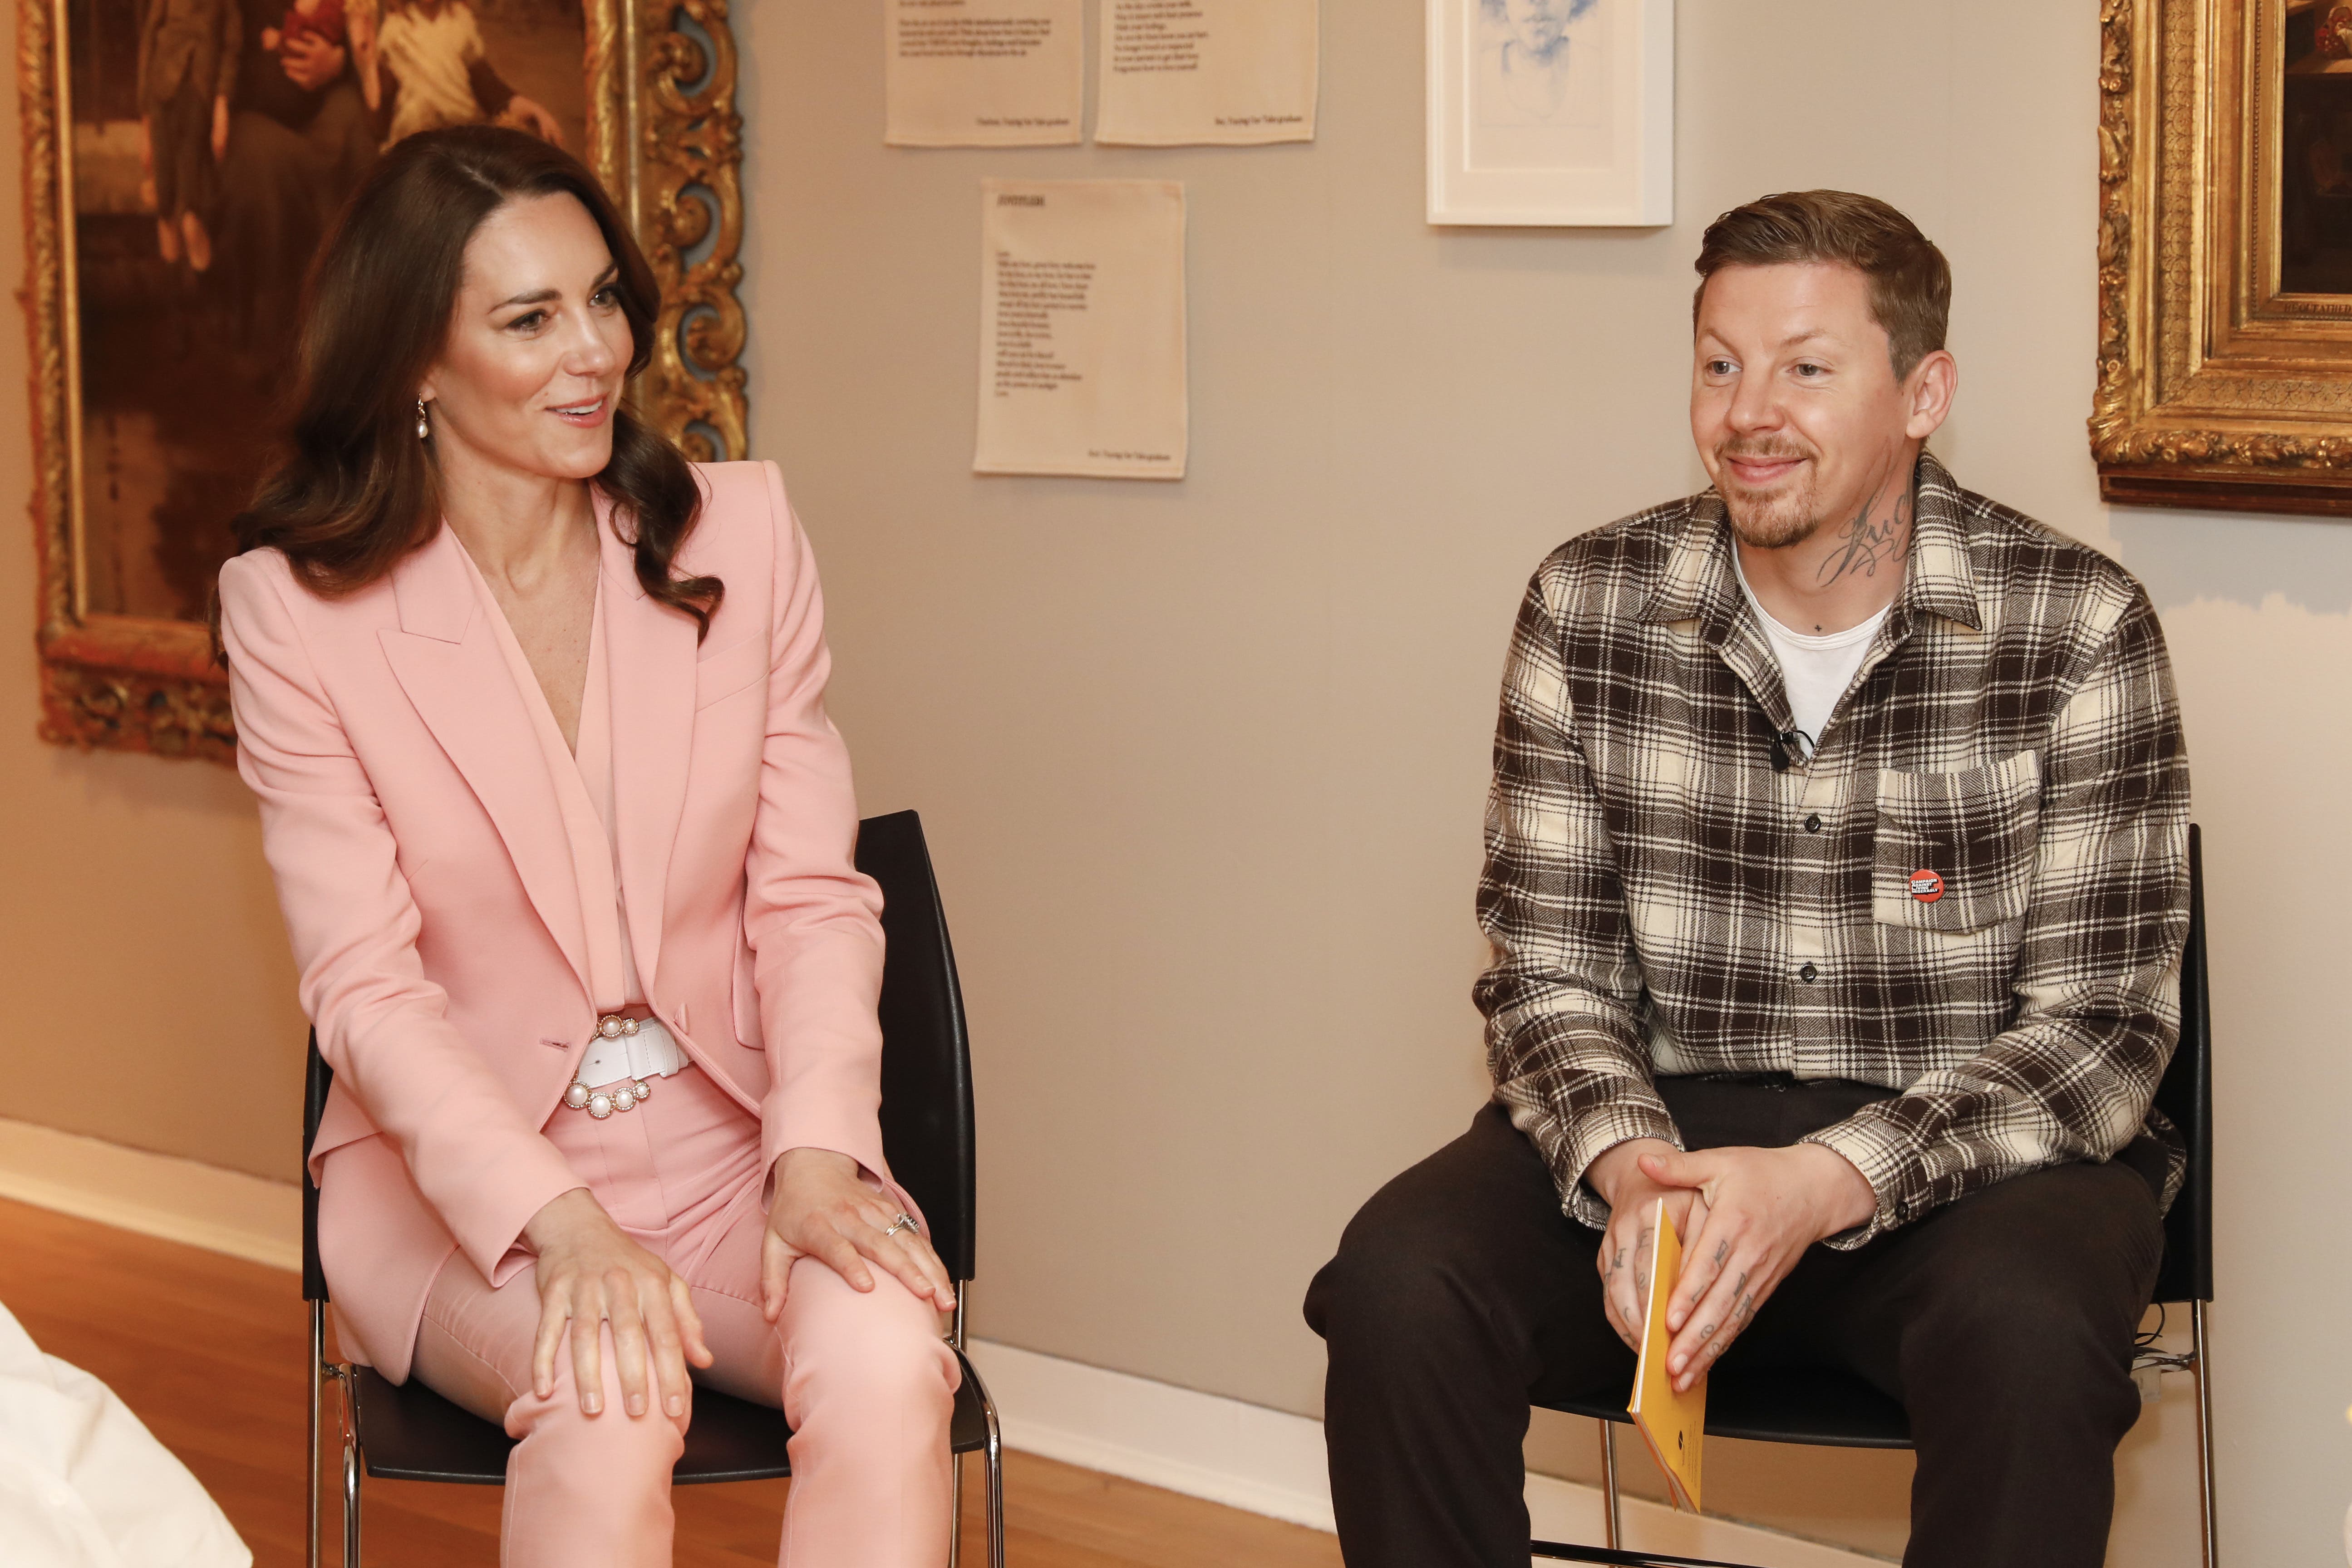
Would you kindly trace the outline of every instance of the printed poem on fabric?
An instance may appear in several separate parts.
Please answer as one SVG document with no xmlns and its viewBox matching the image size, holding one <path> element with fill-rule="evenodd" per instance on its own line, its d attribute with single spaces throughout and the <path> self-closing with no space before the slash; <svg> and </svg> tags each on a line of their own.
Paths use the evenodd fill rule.
<svg viewBox="0 0 2352 1568">
<path fill-rule="evenodd" d="M 1099 102 L 1096 141 L 1106 145 L 1255 144 L 1314 140 L 1318 89 L 1318 0 L 1104 0 L 1099 25 Z"/>
<path fill-rule="evenodd" d="M 983 181 L 982 300 L 975 472 L 1173 479 L 1184 476 L 1188 443 L 1183 186 L 1172 181 Z"/>
<path fill-rule="evenodd" d="M 886 142 L 894 145 L 939 147 L 1068 144 L 1081 141 L 1084 70 L 1081 0 L 886 0 Z"/>
</svg>

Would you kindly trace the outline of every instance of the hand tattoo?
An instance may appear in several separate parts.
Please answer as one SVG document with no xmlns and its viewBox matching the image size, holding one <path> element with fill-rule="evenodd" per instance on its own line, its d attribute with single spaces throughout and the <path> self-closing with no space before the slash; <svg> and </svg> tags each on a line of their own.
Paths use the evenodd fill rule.
<svg viewBox="0 0 2352 1568">
<path fill-rule="evenodd" d="M 1714 1262 L 1719 1267 L 1726 1261 L 1729 1249 L 1729 1245 L 1727 1239 L 1720 1241 L 1716 1251 Z"/>
<path fill-rule="evenodd" d="M 1872 521 L 1882 491 L 1874 491 L 1860 513 L 1841 530 L 1842 549 L 1823 561 L 1817 578 L 1824 586 L 1853 573 L 1874 578 L 1881 563 L 1899 563 L 1906 555 L 1912 534 L 1912 500 L 1907 494 L 1899 500 L 1884 523 Z"/>
</svg>

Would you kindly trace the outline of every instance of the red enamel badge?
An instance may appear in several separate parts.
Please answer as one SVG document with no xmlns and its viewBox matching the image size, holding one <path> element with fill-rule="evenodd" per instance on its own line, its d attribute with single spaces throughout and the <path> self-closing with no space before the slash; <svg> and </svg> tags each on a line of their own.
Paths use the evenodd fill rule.
<svg viewBox="0 0 2352 1568">
<path fill-rule="evenodd" d="M 1932 869 L 1922 869 L 1913 872 L 1908 879 L 1908 889 L 1912 897 L 1924 903 L 1933 903 L 1943 896 L 1945 889 L 1943 879 Z"/>
</svg>

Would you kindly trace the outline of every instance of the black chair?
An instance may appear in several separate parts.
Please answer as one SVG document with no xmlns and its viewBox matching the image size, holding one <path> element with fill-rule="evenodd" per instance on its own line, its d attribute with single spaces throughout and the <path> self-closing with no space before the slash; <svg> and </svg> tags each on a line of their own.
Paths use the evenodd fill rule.
<svg viewBox="0 0 2352 1568">
<path fill-rule="evenodd" d="M 950 1434 L 953 1454 L 985 1454 L 990 1568 L 1004 1568 L 1002 1449 L 998 1413 L 964 1351 L 965 1300 L 975 1269 L 974 1116 L 966 1024 L 949 934 L 918 815 L 909 810 L 861 823 L 856 863 L 883 889 L 887 953 L 879 1007 L 883 1036 L 881 1131 L 893 1173 L 921 1206 L 936 1249 L 958 1287 L 950 1340 L 962 1369 Z M 502 1484 L 511 1441 L 499 1426 L 477 1418 L 414 1381 L 395 1386 L 369 1367 L 327 1362 L 324 1352 L 324 1307 L 329 1296 L 316 1246 L 317 1193 L 305 1170 L 303 1292 L 310 1306 L 310 1349 L 315 1378 L 310 1409 L 309 1565 L 318 1568 L 320 1552 L 320 1392 L 330 1380 L 341 1386 L 344 1519 L 343 1568 L 361 1565 L 361 1477 L 486 1485 Z M 787 1478 L 790 1428 L 780 1412 L 698 1387 L 685 1451 L 672 1475 L 677 1485 Z M 318 1053 L 314 1032 L 309 1053 L 304 1118 L 307 1156 L 333 1076 Z M 961 1523 L 961 1466 L 956 1463 L 956 1519 Z"/>
<path fill-rule="evenodd" d="M 2212 1300 L 2210 1039 L 2200 833 L 2189 828 L 2190 919 L 2182 963 L 2180 1041 L 2156 1095 L 2156 1103 L 2180 1131 L 2189 1150 L 2185 1184 L 2165 1220 L 2165 1250 L 2153 1298 L 2159 1304 L 2186 1303 L 2190 1310 L 2191 1349 L 2176 1353 L 2144 1345 L 2136 1354 L 2135 1370 L 2185 1371 L 2196 1379 L 2203 1563 L 2214 1568 L 2214 1492 L 2211 1461 L 2211 1405 L 2206 1374 L 2206 1305 Z M 1709 1374 L 1706 1430 L 1712 1436 L 1756 1441 L 1896 1450 L 1912 1447 L 1905 1408 L 1857 1377 L 1834 1372 L 1724 1369 Z M 1535 1557 L 1638 1568 L 1740 1568 L 1737 1565 L 1623 1550 L 1615 1447 L 1615 1424 L 1629 1423 L 1625 1390 L 1612 1388 L 1543 1406 L 1601 1422 L 1605 1500 L 1606 1549 L 1538 1541 L 1530 1543 Z"/>
</svg>

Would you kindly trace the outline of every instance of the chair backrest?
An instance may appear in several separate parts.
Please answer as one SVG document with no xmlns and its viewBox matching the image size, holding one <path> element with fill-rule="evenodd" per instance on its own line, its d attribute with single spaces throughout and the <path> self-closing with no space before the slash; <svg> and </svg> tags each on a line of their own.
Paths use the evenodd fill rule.
<svg viewBox="0 0 2352 1568">
<path fill-rule="evenodd" d="M 2210 1030 L 2200 830 L 2192 824 L 2189 840 L 2190 916 L 2181 967 L 2179 1041 L 2154 1100 L 2182 1134 L 2188 1153 L 2184 1184 L 2165 1221 L 2165 1250 L 2154 1297 L 2159 1302 L 2213 1300 L 2212 1264 Z"/>
<path fill-rule="evenodd" d="M 959 1282 L 973 1279 L 975 1265 L 975 1123 L 968 1043 L 960 986 L 945 920 L 918 814 L 910 810 L 866 820 L 860 826 L 856 865 L 882 887 L 887 952 L 879 1009 L 883 1036 L 881 1131 L 893 1173 L 921 1205 L 940 1258 Z M 317 1250 L 317 1194 L 307 1161 L 334 1076 L 318 1051 L 314 1028 L 307 1052 L 303 1147 L 303 1274 L 305 1300 L 330 1300 Z"/>
<path fill-rule="evenodd" d="M 319 1052 L 315 1027 L 310 1033 L 307 1049 L 303 1140 L 303 1292 L 306 1301 L 327 1301 L 330 1298 L 317 1253 L 317 1215 L 319 1194 L 310 1174 L 309 1158 L 332 1080 L 332 1072 Z"/>
<path fill-rule="evenodd" d="M 878 882 L 886 900 L 882 920 L 888 948 L 878 1009 L 883 1037 L 881 1133 L 892 1173 L 924 1211 L 935 1249 L 955 1280 L 971 1280 L 975 1272 L 976 1164 L 972 1083 L 963 1005 L 948 929 L 919 816 L 911 810 L 867 819 L 861 824 L 856 857 L 857 868 Z"/>
</svg>

